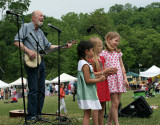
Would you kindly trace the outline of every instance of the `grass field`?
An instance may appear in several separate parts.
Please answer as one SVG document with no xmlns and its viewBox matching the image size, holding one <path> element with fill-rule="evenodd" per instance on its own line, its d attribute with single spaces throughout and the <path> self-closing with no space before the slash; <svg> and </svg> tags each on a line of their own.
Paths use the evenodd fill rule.
<svg viewBox="0 0 160 125">
<path fill-rule="evenodd" d="M 147 101 L 149 105 L 153 105 L 158 106 L 158 109 L 153 109 L 153 114 L 149 116 L 151 117 L 145 118 L 138 118 L 132 117 L 134 118 L 126 117 L 120 117 L 119 120 L 120 125 L 160 125 L 160 94 L 156 94 L 156 97 L 154 97 L 146 98 L 146 102 Z M 22 99 L 18 99 L 18 103 L 13 104 L 4 104 L 4 100 L 0 100 L 0 125 L 22 125 L 26 122 L 24 122 L 24 118 L 10 118 L 9 115 L 9 111 L 14 110 L 23 109 L 23 101 Z M 74 125 L 82 125 L 82 122 L 83 112 L 81 109 L 80 110 L 76 101 L 74 103 L 72 100 L 72 95 L 67 95 L 65 99 L 66 105 L 68 112 L 68 118 L 73 120 L 75 122 Z M 56 111 L 58 107 L 58 98 L 57 96 L 53 96 L 51 97 L 46 97 L 45 100 L 43 111 L 43 113 L 48 113 L 55 114 Z M 126 93 L 122 95 L 121 103 L 123 108 L 129 104 L 134 101 L 132 97 L 133 97 L 133 90 L 132 92 L 131 90 Z M 54 124 L 57 121 L 55 116 L 51 116 L 45 115 L 47 116 L 42 116 L 50 121 Z M 43 123 L 39 121 L 36 123 L 33 124 L 47 125 L 51 125 L 48 123 Z M 107 102 L 107 113 L 108 111 L 108 104 L 110 108 L 110 106 L 111 104 Z M 92 125 L 92 120 L 90 120 L 90 125 Z M 104 125 L 107 121 L 105 118 L 104 123 Z M 63 110 L 61 113 L 63 114 Z M 26 100 L 27 102 L 27 99 Z"/>
</svg>

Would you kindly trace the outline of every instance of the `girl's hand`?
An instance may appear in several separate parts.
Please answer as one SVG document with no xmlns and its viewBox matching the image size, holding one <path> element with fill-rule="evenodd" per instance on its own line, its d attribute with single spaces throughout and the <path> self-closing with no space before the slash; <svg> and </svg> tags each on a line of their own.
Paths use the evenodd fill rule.
<svg viewBox="0 0 160 125">
<path fill-rule="evenodd" d="M 99 79 L 100 79 L 100 82 L 105 81 L 106 78 L 105 75 L 101 75 Z"/>
<path fill-rule="evenodd" d="M 118 69 L 116 68 L 106 68 L 104 72 L 104 74 L 105 72 L 107 76 L 112 75 L 117 73 Z"/>
<path fill-rule="evenodd" d="M 110 68 L 110 74 L 116 74 L 118 70 L 117 68 Z"/>
<path fill-rule="evenodd" d="M 110 74 L 105 74 L 105 78 L 107 78 L 109 75 Z"/>
<path fill-rule="evenodd" d="M 128 79 L 127 81 L 125 78 L 124 83 L 125 83 L 127 88 L 129 87 Z"/>
</svg>

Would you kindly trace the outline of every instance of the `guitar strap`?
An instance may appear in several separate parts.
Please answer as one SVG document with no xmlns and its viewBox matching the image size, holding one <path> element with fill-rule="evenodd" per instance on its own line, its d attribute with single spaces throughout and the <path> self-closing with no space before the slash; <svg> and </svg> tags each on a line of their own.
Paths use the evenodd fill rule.
<svg viewBox="0 0 160 125">
<path fill-rule="evenodd" d="M 39 41 L 40 41 L 37 35 L 37 34 L 34 29 L 33 30 L 30 24 L 30 28 L 34 33 L 39 43 Z M 35 46 L 34 49 L 36 50 Z M 32 46 L 33 46 L 33 45 L 32 44 Z M 40 45 L 39 44 L 39 46 L 40 46 Z"/>
<path fill-rule="evenodd" d="M 23 38 L 23 42 L 25 40 L 27 40 L 27 41 L 34 49 L 36 51 L 35 45 L 34 47 L 33 45 L 28 39 L 28 37 L 24 38 L 24 35 L 23 36 L 24 39 Z M 25 35 L 27 32 L 27 27 L 26 30 Z M 33 30 L 31 27 L 30 28 Z M 24 26 L 24 25 L 23 24 L 23 26 Z"/>
<path fill-rule="evenodd" d="M 25 33 L 23 32 L 23 40 L 22 41 L 23 41 L 23 45 L 24 45 L 24 40 L 26 40 L 34 49 L 36 51 L 36 49 L 35 46 L 33 46 L 33 44 L 28 40 L 28 37 L 25 37 L 25 35 L 24 34 L 27 34 L 28 31 L 27 30 L 28 30 L 28 28 L 26 28 Z M 26 52 L 24 51 L 23 55 L 24 53 L 23 59 L 26 65 L 28 65 L 26 64 L 26 59 L 25 59 L 27 55 Z M 23 29 L 24 29 L 24 25 L 23 25 Z M 24 31 L 24 30 L 23 30 Z"/>
<path fill-rule="evenodd" d="M 37 34 L 33 28 L 32 30 L 31 24 L 29 27 L 34 33 L 39 43 L 39 41 L 40 41 L 37 35 Z M 34 49 L 36 51 L 37 50 L 35 46 L 26 38 L 26 39 Z M 43 48 L 39 45 L 41 49 Z M 27 31 L 27 28 L 26 29 Z M 44 41 L 43 40 L 43 42 L 44 42 Z"/>
<path fill-rule="evenodd" d="M 35 45 L 34 47 L 33 45 L 26 37 L 26 39 L 32 46 L 35 50 L 36 51 Z"/>
<path fill-rule="evenodd" d="M 43 53 L 43 55 L 46 55 L 46 52 L 45 52 L 45 47 L 44 47 L 44 49 L 40 46 L 40 44 L 39 44 L 39 46 L 41 50 L 39 50 L 39 54 L 41 55 L 42 58 L 42 53 Z M 32 31 L 33 31 L 36 36 L 37 39 L 38 41 L 38 43 L 41 43 L 39 42 L 41 40 L 38 38 L 38 36 L 36 32 L 34 29 L 32 29 L 31 24 L 30 27 Z M 45 46 L 45 44 L 43 40 L 43 44 Z M 35 48 L 35 47 L 34 47 Z M 36 49 L 35 50 L 36 50 Z"/>
<path fill-rule="evenodd" d="M 26 65 L 27 66 L 31 68 L 36 68 L 37 66 L 37 60 L 40 65 L 41 61 L 43 58 L 40 54 L 37 54 L 37 58 L 33 59 L 30 59 L 28 55 L 26 53 L 24 56 L 24 61 Z M 26 34 L 28 29 L 29 28 L 31 28 L 31 30 L 33 30 L 33 31 L 39 43 L 39 41 L 38 36 L 34 30 L 34 29 L 32 29 L 31 26 L 27 27 L 26 30 Z M 33 45 L 28 39 L 28 37 L 26 37 L 25 40 L 29 42 L 28 43 L 32 46 L 35 51 L 38 50 L 35 48 L 37 47 Z M 34 37 L 32 38 L 35 40 L 36 40 Z M 39 45 L 41 49 L 43 48 Z M 31 34 L 30 34 L 31 36 L 33 35 Z"/>
</svg>

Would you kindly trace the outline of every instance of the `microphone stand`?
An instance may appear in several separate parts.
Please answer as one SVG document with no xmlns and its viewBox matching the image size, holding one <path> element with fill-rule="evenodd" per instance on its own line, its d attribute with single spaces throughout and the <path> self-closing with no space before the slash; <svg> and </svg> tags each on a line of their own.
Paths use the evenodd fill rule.
<svg viewBox="0 0 160 125">
<path fill-rule="evenodd" d="M 105 40 L 104 38 L 100 33 L 95 27 L 94 24 L 92 28 L 97 32 L 99 36 L 101 36 L 102 39 Z"/>
<path fill-rule="evenodd" d="M 0 67 L 1 72 L 4 74 L 5 73 L 3 69 Z"/>
<path fill-rule="evenodd" d="M 19 16 L 17 15 L 16 14 L 17 20 L 17 28 L 18 32 L 19 46 L 19 51 L 20 59 L 19 57 L 20 61 L 20 68 L 21 74 L 22 88 L 22 93 L 23 101 L 23 105 L 24 111 L 25 121 L 24 125 L 25 125 L 29 124 L 27 122 L 26 115 L 26 111 L 25 100 L 24 91 L 24 87 L 23 74 L 22 62 L 21 58 L 22 60 L 21 51 L 20 40 L 19 27 L 19 22 L 18 24 L 19 20 Z"/>
<path fill-rule="evenodd" d="M 35 123 L 39 121 L 43 121 L 46 122 L 51 123 L 51 122 L 47 120 L 40 117 L 40 115 L 42 115 L 41 111 L 40 110 L 40 97 L 42 94 L 40 92 L 40 78 L 39 65 L 40 65 L 39 62 L 40 64 L 39 59 L 39 48 L 37 47 L 40 47 L 41 48 L 41 52 L 45 54 L 46 54 L 44 50 L 42 48 L 39 44 L 39 43 L 34 37 L 31 33 L 30 34 L 35 41 L 36 43 L 37 49 L 36 54 L 37 52 L 37 66 L 38 72 L 37 70 L 37 75 L 38 81 L 37 79 L 38 83 L 38 93 L 37 102 L 38 100 L 37 105 L 37 115 L 35 120 L 33 120 L 35 121 L 31 123 L 31 124 Z"/>
<path fill-rule="evenodd" d="M 55 27 L 53 27 L 49 26 L 52 28 L 56 30 L 57 30 L 58 34 L 58 48 L 57 46 L 58 50 L 58 117 L 54 120 L 58 120 L 58 124 L 57 122 L 51 124 L 54 125 L 61 125 L 60 121 L 61 122 L 64 122 L 65 119 L 65 122 L 68 118 L 63 117 L 65 116 L 60 116 L 60 36 L 61 30 Z M 42 115 L 48 115 L 57 116 L 57 114 L 50 114 L 42 113 Z"/>
<path fill-rule="evenodd" d="M 60 122 L 60 49 L 58 49 L 58 118 Z M 60 35 L 61 31 L 59 29 L 58 31 L 58 47 L 60 47 Z"/>
<path fill-rule="evenodd" d="M 3 69 L 0 67 L 1 73 L 2 71 L 2 76 L 0 77 L 2 80 L 3 76 L 4 72 L 5 73 Z"/>
<path fill-rule="evenodd" d="M 60 47 L 59 49 L 60 45 L 60 36 L 61 30 L 60 30 L 56 28 L 53 29 L 57 30 L 58 34 L 58 49 L 59 47 L 58 52 L 58 118 L 55 119 L 59 121 L 58 125 L 59 125 L 62 120 L 61 116 L 60 115 Z M 57 123 L 54 124 L 54 123 L 51 125 L 57 125 Z"/>
</svg>

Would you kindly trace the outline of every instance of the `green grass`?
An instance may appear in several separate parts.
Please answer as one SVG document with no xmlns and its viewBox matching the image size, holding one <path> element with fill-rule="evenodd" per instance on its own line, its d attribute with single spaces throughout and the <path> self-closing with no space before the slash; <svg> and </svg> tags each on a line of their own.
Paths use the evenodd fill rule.
<svg viewBox="0 0 160 125">
<path fill-rule="evenodd" d="M 158 109 L 153 109 L 153 114 L 148 118 L 138 118 L 120 117 L 119 120 L 120 125 L 160 125 L 160 94 L 156 94 L 157 97 L 146 98 L 146 102 L 147 101 L 149 105 L 153 105 L 158 106 Z M 13 125 L 24 124 L 24 118 L 10 118 L 9 115 L 9 111 L 14 110 L 23 109 L 23 101 L 22 99 L 18 99 L 18 103 L 11 104 L 4 104 L 4 100 L 0 100 L 0 125 Z M 73 125 L 82 125 L 83 111 L 84 110 L 79 109 L 78 105 L 76 101 L 74 103 L 72 100 L 72 95 L 67 95 L 65 99 L 66 105 L 68 112 L 68 117 L 74 120 L 79 120 Z M 45 100 L 43 111 L 43 113 L 50 113 L 52 114 L 56 112 L 58 107 L 58 100 L 57 96 L 53 96 L 51 97 L 46 97 Z M 129 104 L 134 101 L 132 97 L 133 97 L 133 91 L 128 91 L 128 92 L 122 95 L 121 103 L 123 108 Z M 55 121 L 53 121 L 57 118 L 54 116 L 50 116 L 46 115 L 48 116 L 43 116 L 53 123 L 55 123 Z M 38 122 L 35 124 L 48 125 L 49 125 L 48 123 L 44 123 Z M 107 121 L 106 118 L 105 120 L 104 118 L 104 125 Z M 92 120 L 90 120 L 90 124 L 93 125 Z M 108 101 L 107 103 L 107 113 L 108 111 Z M 111 106 L 110 102 L 109 105 L 110 106 Z M 61 113 L 63 114 L 63 110 Z M 26 100 L 27 102 L 27 99 Z"/>
</svg>

